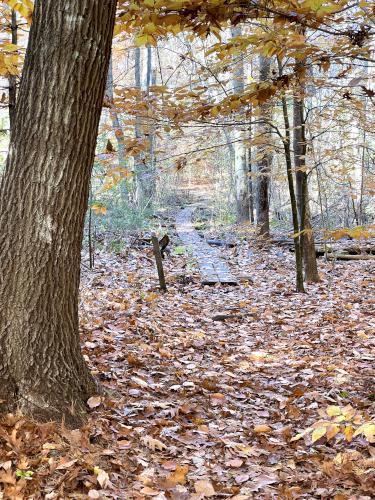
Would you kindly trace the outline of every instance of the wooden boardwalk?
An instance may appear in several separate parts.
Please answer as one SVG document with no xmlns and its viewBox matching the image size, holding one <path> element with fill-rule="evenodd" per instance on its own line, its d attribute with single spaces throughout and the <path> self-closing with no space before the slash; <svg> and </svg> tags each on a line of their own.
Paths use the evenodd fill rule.
<svg viewBox="0 0 375 500">
<path fill-rule="evenodd" d="M 191 248 L 194 257 L 198 264 L 201 276 L 201 281 L 203 285 L 214 285 L 218 283 L 233 285 L 238 285 L 238 281 L 231 273 L 226 263 L 222 258 L 218 249 L 210 247 L 198 234 L 194 227 L 191 219 L 194 211 L 197 209 L 197 205 L 191 205 L 180 211 L 176 218 L 176 227 L 178 235 L 184 245 Z"/>
</svg>

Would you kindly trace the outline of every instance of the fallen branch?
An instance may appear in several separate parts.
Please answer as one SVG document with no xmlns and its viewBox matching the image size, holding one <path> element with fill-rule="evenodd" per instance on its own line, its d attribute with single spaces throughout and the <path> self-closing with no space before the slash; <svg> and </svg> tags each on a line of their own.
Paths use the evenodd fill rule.
<svg viewBox="0 0 375 500">
<path fill-rule="evenodd" d="M 375 255 L 364 254 L 358 255 L 343 254 L 339 254 L 329 253 L 328 255 L 327 253 L 327 258 L 331 260 L 348 260 L 346 261 L 353 260 L 375 260 Z"/>
</svg>

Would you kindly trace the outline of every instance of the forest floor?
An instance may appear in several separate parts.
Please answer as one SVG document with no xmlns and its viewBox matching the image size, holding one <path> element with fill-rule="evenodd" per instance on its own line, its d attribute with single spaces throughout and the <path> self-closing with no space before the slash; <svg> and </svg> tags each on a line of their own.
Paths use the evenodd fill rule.
<svg viewBox="0 0 375 500">
<path fill-rule="evenodd" d="M 375 261 L 330 262 L 319 259 L 321 283 L 308 286 L 307 294 L 294 293 L 293 253 L 274 246 L 261 247 L 240 237 L 236 248 L 220 250 L 240 282 L 239 286 L 202 286 L 189 253 L 174 252 L 165 259 L 168 293 L 160 293 L 151 248 L 129 247 L 121 254 L 98 254 L 94 271 L 85 271 L 80 304 L 83 350 L 90 367 L 108 390 L 107 395 L 90 398 L 90 418 L 84 429 L 72 431 L 52 424 L 36 425 L 14 415 L 4 418 L 0 426 L 0 484 L 5 489 L 4 498 L 87 498 L 200 500 L 204 498 L 261 499 L 372 499 L 375 493 L 375 429 L 369 421 L 375 417 Z M 314 428 L 301 437 L 297 435 L 310 427 Z"/>
</svg>

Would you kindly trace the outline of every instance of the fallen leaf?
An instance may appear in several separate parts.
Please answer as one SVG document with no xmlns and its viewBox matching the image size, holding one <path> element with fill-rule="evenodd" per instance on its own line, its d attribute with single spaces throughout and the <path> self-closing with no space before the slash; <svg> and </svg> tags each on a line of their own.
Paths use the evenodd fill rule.
<svg viewBox="0 0 375 500">
<path fill-rule="evenodd" d="M 102 403 L 102 398 L 99 396 L 94 396 L 90 398 L 89 399 L 87 402 L 88 406 L 92 409 L 99 407 Z"/>
<path fill-rule="evenodd" d="M 209 480 L 200 480 L 194 483 L 194 485 L 196 493 L 197 493 L 204 496 L 205 497 L 211 497 L 216 495 L 216 492 L 212 484 Z"/>
<path fill-rule="evenodd" d="M 254 428 L 254 432 L 258 434 L 259 433 L 267 433 L 272 432 L 272 428 L 270 426 L 263 424 L 261 425 L 255 425 Z"/>
<path fill-rule="evenodd" d="M 175 471 L 169 475 L 166 479 L 166 483 L 168 488 L 172 488 L 178 484 L 182 485 L 186 484 L 186 476 L 188 472 L 189 468 L 186 464 L 182 466 L 177 466 Z"/>
<path fill-rule="evenodd" d="M 149 448 L 153 451 L 157 450 L 162 451 L 167 449 L 167 446 L 161 441 L 150 436 L 145 436 L 141 438 L 141 441 Z"/>
</svg>

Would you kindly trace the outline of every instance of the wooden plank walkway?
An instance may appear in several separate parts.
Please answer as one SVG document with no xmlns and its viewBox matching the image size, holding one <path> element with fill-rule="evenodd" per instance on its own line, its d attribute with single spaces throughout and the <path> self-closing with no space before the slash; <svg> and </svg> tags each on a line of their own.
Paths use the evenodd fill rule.
<svg viewBox="0 0 375 500">
<path fill-rule="evenodd" d="M 176 218 L 176 228 L 179 237 L 185 246 L 191 247 L 194 257 L 198 264 L 201 276 L 201 281 L 203 285 L 214 285 L 218 283 L 233 285 L 238 285 L 238 281 L 231 273 L 226 263 L 222 258 L 218 249 L 210 247 L 198 234 L 194 227 L 191 219 L 194 212 L 198 207 L 197 205 L 191 205 L 180 211 Z"/>
</svg>

